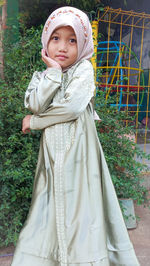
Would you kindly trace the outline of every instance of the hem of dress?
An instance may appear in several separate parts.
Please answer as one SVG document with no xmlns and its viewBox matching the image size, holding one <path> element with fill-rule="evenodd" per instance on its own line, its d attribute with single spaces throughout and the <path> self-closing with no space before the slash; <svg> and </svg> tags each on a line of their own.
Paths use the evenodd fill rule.
<svg viewBox="0 0 150 266">
<path fill-rule="evenodd" d="M 17 254 L 14 255 L 13 260 L 11 266 L 20 266 L 20 265 L 24 266 L 28 265 L 29 266 L 66 266 L 110 266 L 109 259 L 110 258 L 106 257 L 96 260 L 80 262 L 61 262 L 52 258 L 48 259 L 38 256 L 24 252 L 20 250 L 18 251 L 17 249 Z"/>
<path fill-rule="evenodd" d="M 22 253 L 33 256 L 38 257 L 42 259 L 52 260 L 56 262 L 66 264 L 64 261 L 60 260 L 59 251 L 49 253 L 49 255 L 42 254 L 42 252 L 40 251 L 36 251 L 30 248 L 30 249 L 23 247 L 17 247 L 15 253 Z M 80 264 L 97 262 L 106 258 L 108 258 L 108 254 L 104 253 L 106 254 L 99 256 L 98 255 L 93 258 L 92 257 L 94 256 L 91 256 L 91 258 L 82 259 L 80 258 L 77 260 L 68 258 L 67 263 L 71 264 Z M 68 256 L 69 258 L 69 255 Z"/>
</svg>

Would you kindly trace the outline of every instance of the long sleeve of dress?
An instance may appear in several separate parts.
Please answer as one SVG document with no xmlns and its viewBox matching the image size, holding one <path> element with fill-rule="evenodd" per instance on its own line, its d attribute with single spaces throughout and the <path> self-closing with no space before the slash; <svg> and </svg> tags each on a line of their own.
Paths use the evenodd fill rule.
<svg viewBox="0 0 150 266">
<path fill-rule="evenodd" d="M 57 102 L 52 102 L 47 110 L 43 113 L 37 114 L 39 115 L 34 115 L 31 117 L 30 124 L 30 128 L 33 129 L 43 129 L 50 126 L 60 123 L 62 123 L 70 121 L 77 119 L 80 115 L 86 108 L 94 94 L 95 86 L 94 81 L 94 77 L 93 68 L 90 62 L 86 60 L 81 62 L 80 63 L 75 70 L 69 83 L 66 88 L 65 94 L 63 98 L 62 98 Z"/>
<path fill-rule="evenodd" d="M 41 113 L 47 109 L 47 108 L 50 104 L 55 94 L 60 87 L 61 83 L 62 75 L 62 71 L 58 69 L 50 68 L 48 68 L 45 73 L 46 74 L 35 71 L 34 73 L 25 95 L 25 99 L 24 103 L 26 108 L 27 108 L 33 112 L 33 114 L 37 114 Z"/>
</svg>

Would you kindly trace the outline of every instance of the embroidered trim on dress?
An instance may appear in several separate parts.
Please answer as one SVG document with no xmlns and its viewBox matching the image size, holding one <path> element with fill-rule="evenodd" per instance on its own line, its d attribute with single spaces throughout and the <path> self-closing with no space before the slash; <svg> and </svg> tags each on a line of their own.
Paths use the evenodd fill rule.
<svg viewBox="0 0 150 266">
<path fill-rule="evenodd" d="M 63 166 L 65 150 L 64 141 L 63 143 L 64 129 L 62 124 L 60 125 L 55 125 L 55 132 L 56 154 L 54 170 L 54 184 L 55 190 L 56 210 L 56 219 L 57 233 L 59 246 L 60 256 L 60 265 L 63 266 L 67 266 L 67 248 L 65 231 L 64 218 L 64 189 L 63 170 Z"/>
</svg>

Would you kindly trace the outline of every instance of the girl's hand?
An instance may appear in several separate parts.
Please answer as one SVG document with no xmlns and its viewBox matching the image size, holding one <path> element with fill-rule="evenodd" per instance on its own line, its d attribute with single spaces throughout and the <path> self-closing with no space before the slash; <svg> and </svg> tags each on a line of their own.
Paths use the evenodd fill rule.
<svg viewBox="0 0 150 266">
<path fill-rule="evenodd" d="M 25 134 L 30 132 L 30 123 L 31 115 L 26 115 L 22 122 L 22 132 Z"/>
<path fill-rule="evenodd" d="M 48 66 L 46 67 L 51 67 L 61 69 L 61 66 L 55 61 L 49 57 L 48 56 L 45 50 L 43 49 L 42 48 L 41 53 L 42 58 L 43 62 Z"/>
</svg>

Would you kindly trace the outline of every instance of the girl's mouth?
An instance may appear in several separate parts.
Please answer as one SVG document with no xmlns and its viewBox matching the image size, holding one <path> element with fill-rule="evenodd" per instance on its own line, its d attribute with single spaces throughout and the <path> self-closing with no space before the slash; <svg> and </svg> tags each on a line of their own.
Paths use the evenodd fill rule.
<svg viewBox="0 0 150 266">
<path fill-rule="evenodd" d="M 63 61 L 67 59 L 68 57 L 64 55 L 59 55 L 55 56 L 60 60 Z"/>
</svg>

